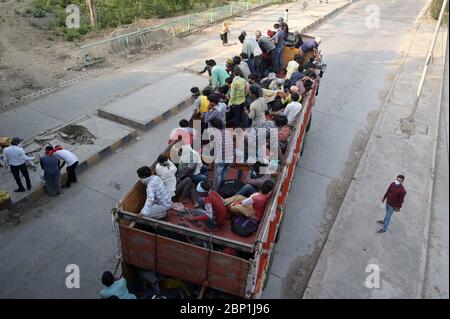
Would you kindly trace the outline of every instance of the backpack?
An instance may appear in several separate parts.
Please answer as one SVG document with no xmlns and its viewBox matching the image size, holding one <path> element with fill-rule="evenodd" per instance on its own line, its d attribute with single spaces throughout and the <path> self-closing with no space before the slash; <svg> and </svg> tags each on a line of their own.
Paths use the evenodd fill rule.
<svg viewBox="0 0 450 319">
<path fill-rule="evenodd" d="M 234 196 L 244 185 L 244 183 L 239 180 L 231 179 L 233 180 L 227 180 L 223 181 L 220 187 L 218 192 L 222 198 L 228 198 Z"/>
<path fill-rule="evenodd" d="M 251 235 L 257 230 L 259 222 L 257 220 L 243 216 L 238 216 L 232 220 L 231 229 L 233 233 L 239 236 L 246 237 L 250 236 Z"/>
</svg>

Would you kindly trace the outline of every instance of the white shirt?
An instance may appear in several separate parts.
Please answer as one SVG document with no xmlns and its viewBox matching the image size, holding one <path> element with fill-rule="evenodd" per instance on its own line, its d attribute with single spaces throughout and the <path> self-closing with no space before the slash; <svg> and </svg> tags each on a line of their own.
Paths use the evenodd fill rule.
<svg viewBox="0 0 450 319">
<path fill-rule="evenodd" d="M 170 194 L 171 197 L 175 196 L 175 193 L 177 181 L 176 177 L 177 167 L 169 160 L 167 161 L 168 165 L 169 166 L 164 166 L 159 163 L 156 166 L 155 171 L 156 169 L 156 174 L 160 177 L 167 189 Z"/>
<path fill-rule="evenodd" d="M 74 163 L 78 161 L 78 157 L 70 151 L 63 149 L 64 150 L 59 150 L 55 152 L 56 156 L 61 159 L 66 163 L 68 167 L 73 165 Z"/>
<path fill-rule="evenodd" d="M 28 157 L 25 153 L 22 147 L 14 145 L 13 145 L 6 147 L 3 151 L 5 163 L 12 166 L 19 166 L 25 163 L 34 159 L 33 157 Z"/>
<path fill-rule="evenodd" d="M 298 102 L 293 101 L 287 105 L 284 111 L 284 115 L 286 115 L 288 119 L 288 124 L 290 125 L 294 125 L 298 114 L 301 112 L 302 108 L 302 104 Z"/>
</svg>

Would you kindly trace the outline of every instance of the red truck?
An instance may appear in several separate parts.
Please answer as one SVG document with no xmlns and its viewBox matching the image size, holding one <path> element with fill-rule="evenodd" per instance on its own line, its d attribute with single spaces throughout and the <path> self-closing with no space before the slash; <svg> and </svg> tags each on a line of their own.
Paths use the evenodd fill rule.
<svg viewBox="0 0 450 319">
<path fill-rule="evenodd" d="M 297 163 L 302 153 L 306 134 L 311 124 L 311 116 L 321 77 L 316 78 L 312 87 L 303 98 L 303 109 L 294 126 L 288 146 L 285 152 L 286 165 L 280 165 L 273 179 L 275 185 L 271 197 L 257 231 L 251 237 L 241 237 L 233 233 L 228 224 L 216 231 L 206 232 L 201 228 L 189 225 L 176 214 L 170 214 L 163 220 L 137 216 L 144 204 L 146 197 L 145 185 L 138 181 L 134 185 L 112 209 L 112 218 L 118 257 L 120 261 L 124 277 L 130 281 L 137 280 L 139 270 L 156 272 L 188 282 L 202 287 L 202 295 L 205 289 L 214 289 L 236 298 L 259 298 L 264 288 L 271 262 L 273 246 L 277 239 L 280 224 L 285 212 L 285 205 Z M 235 249 L 236 255 L 226 254 L 226 248 Z M 170 149 L 177 141 L 173 141 L 163 153 L 169 153 Z M 235 165 L 235 169 L 245 170 L 244 166 Z"/>
</svg>

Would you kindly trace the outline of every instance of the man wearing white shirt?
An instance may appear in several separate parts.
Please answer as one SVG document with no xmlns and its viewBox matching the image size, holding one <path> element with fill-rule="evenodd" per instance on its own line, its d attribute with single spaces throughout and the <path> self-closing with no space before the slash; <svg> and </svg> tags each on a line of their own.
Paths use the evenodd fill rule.
<svg viewBox="0 0 450 319">
<path fill-rule="evenodd" d="M 271 113 L 274 114 L 283 114 L 287 117 L 288 121 L 288 125 L 293 126 L 298 116 L 302 110 L 302 104 L 298 101 L 300 101 L 300 95 L 296 92 L 291 93 L 292 102 L 287 105 L 284 111 L 276 112 Z"/>
<path fill-rule="evenodd" d="M 18 189 L 14 190 L 14 192 L 25 192 L 25 189 L 21 181 L 20 176 L 20 172 L 24 177 L 27 185 L 27 189 L 30 190 L 31 188 L 31 183 L 27 168 L 25 163 L 32 161 L 35 157 L 28 157 L 25 153 L 22 147 L 19 145 L 21 141 L 18 137 L 14 137 L 11 141 L 11 146 L 6 147 L 3 151 L 6 168 L 9 164 L 11 171 L 18 186 Z"/>
<path fill-rule="evenodd" d="M 76 168 L 78 164 L 78 160 L 79 160 L 77 156 L 71 152 L 62 148 L 61 146 L 57 146 L 56 145 L 54 154 L 60 159 L 63 161 L 60 167 L 60 170 L 66 163 L 67 165 L 67 177 L 66 188 L 70 187 L 72 182 L 77 183 L 76 170 Z"/>
</svg>

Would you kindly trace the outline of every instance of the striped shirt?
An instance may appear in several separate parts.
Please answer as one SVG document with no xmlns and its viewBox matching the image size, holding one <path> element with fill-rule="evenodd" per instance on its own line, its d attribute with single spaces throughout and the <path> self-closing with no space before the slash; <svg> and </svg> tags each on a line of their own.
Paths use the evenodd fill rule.
<svg viewBox="0 0 450 319">
<path fill-rule="evenodd" d="M 144 215 L 148 215 L 151 207 L 155 204 L 162 206 L 171 206 L 172 202 L 170 196 L 170 195 L 161 178 L 155 175 L 149 177 L 146 189 L 147 197 L 144 206 L 141 211 Z"/>
<path fill-rule="evenodd" d="M 234 163 L 234 149 L 233 134 L 231 133 L 231 129 L 225 129 L 219 130 L 215 128 L 210 128 L 208 132 L 210 139 L 214 148 L 214 163 Z"/>
</svg>

